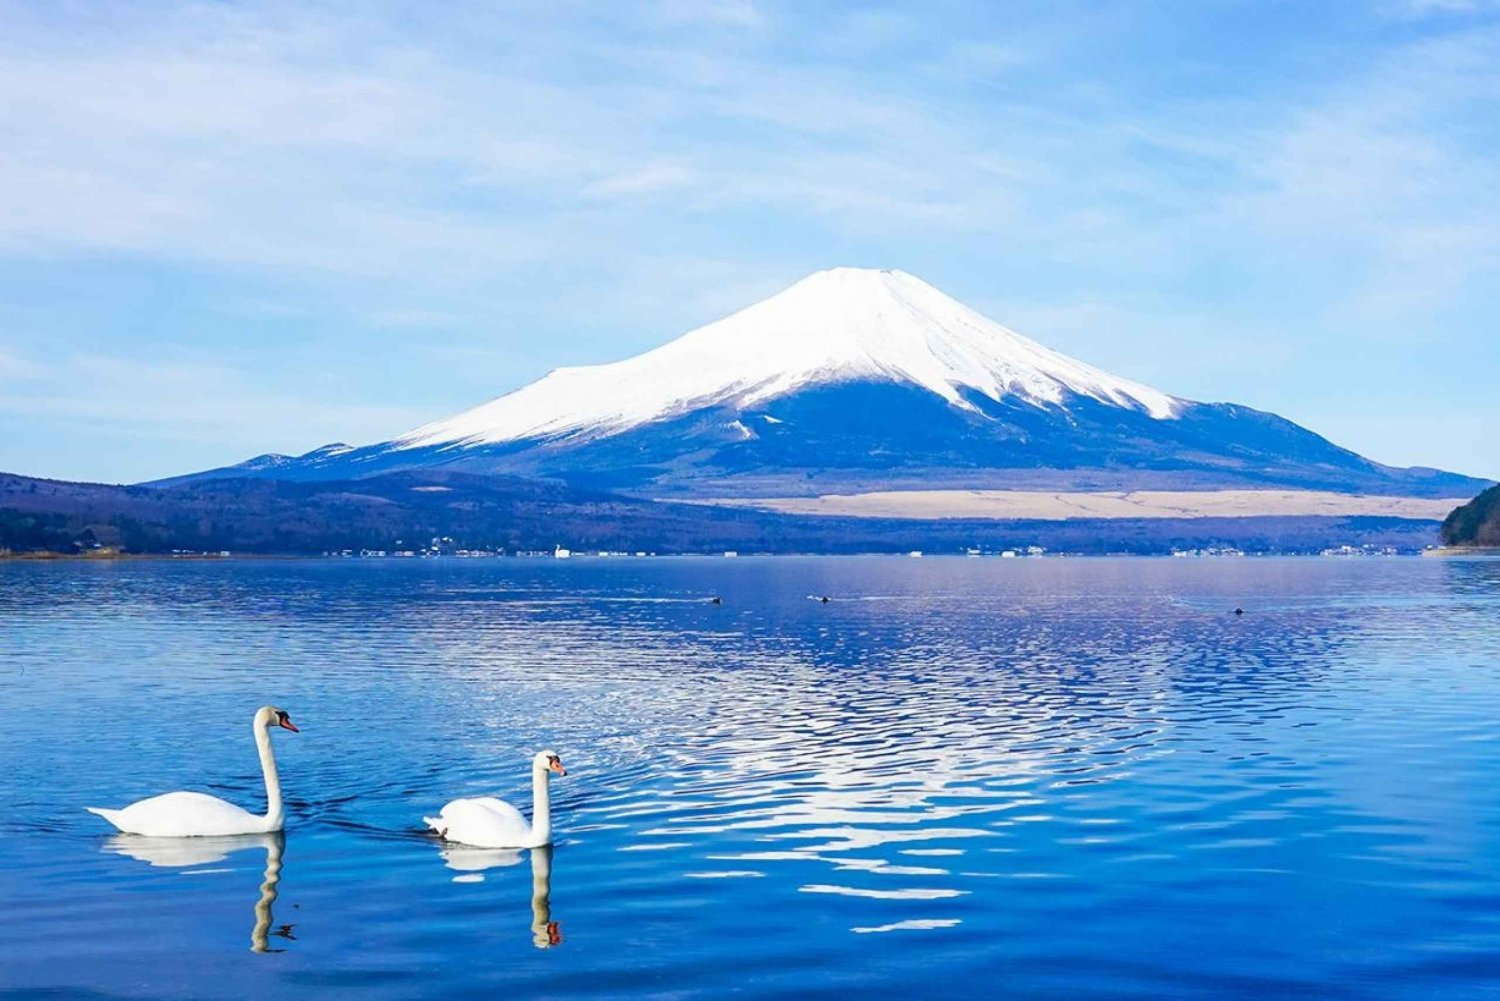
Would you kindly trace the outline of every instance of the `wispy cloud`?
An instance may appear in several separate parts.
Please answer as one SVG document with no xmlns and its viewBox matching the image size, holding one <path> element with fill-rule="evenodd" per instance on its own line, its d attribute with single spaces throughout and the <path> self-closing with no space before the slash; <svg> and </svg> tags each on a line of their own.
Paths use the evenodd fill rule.
<svg viewBox="0 0 1500 1001">
<path fill-rule="evenodd" d="M 673 163 L 660 163 L 598 179 L 584 186 L 581 193 L 584 198 L 607 198 L 643 195 L 683 190 L 691 186 L 696 179 L 694 172 L 684 165 Z"/>
<path fill-rule="evenodd" d="M 755 2 L 751 0 L 658 0 L 645 8 L 654 16 L 668 23 L 724 25 L 745 28 L 761 27 L 767 21 Z"/>
<path fill-rule="evenodd" d="M 7 391 L 7 385 L 37 379 L 45 373 L 45 367 L 17 353 L 0 347 L 0 393 Z"/>
<path fill-rule="evenodd" d="M 1294 115 L 1266 139 L 1259 156 L 1245 159 L 1253 187 L 1225 199 L 1230 222 L 1305 261 L 1341 263 L 1346 270 L 1327 307 L 1366 324 L 1379 319 L 1426 317 L 1451 302 L 1466 285 L 1483 275 L 1500 276 L 1500 163 L 1467 147 L 1463 117 L 1471 106 L 1494 105 L 1500 97 L 1500 30 L 1484 28 L 1414 45 L 1373 67 L 1369 75 L 1334 90 L 1321 105 Z M 1396 325 L 1390 332 L 1411 337 L 1411 327 Z"/>
<path fill-rule="evenodd" d="M 813 68 L 778 66 L 752 53 L 719 54 L 589 39 L 570 54 L 626 79 L 618 88 L 562 83 L 541 67 L 513 65 L 489 75 L 365 34 L 360 23 L 270 16 L 260 23 L 239 10 L 215 19 L 200 9 L 185 34 L 144 36 L 105 52 L 69 46 L 40 54 L 12 51 L 0 63 L 0 120 L 15 140 L 0 161 L 0 251 L 15 255 L 95 250 L 364 274 L 495 269 L 576 253 L 582 240 L 545 207 L 572 209 L 621 197 L 686 190 L 698 206 L 803 208 L 864 231 L 876 212 L 926 222 L 972 220 L 975 181 L 994 179 L 954 128 L 935 125 L 921 100 L 865 90 L 857 82 Z M 747 20 L 749 5 L 730 5 L 710 18 Z M 686 143 L 695 150 L 694 162 L 660 152 Z M 691 123 L 702 121 L 721 133 L 706 145 Z M 500 195 L 526 198 L 527 210 L 495 202 Z"/>
<path fill-rule="evenodd" d="M 427 415 L 415 409 L 326 399 L 316 392 L 271 390 L 253 383 L 229 366 L 202 359 L 163 359 L 146 361 L 100 354 L 80 354 L 50 362 L 19 359 L 19 369 L 0 368 L 0 413 L 14 417 L 59 419 L 87 424 L 109 423 L 116 434 L 129 429 L 147 439 L 164 439 L 245 450 L 266 439 L 284 442 L 286 448 L 312 447 L 340 437 L 349 427 L 384 426 L 395 432 L 419 424 Z M 12 355 L 0 355 L 0 362 L 18 360 Z"/>
<path fill-rule="evenodd" d="M 1388 15 L 1400 18 L 1412 18 L 1419 19 L 1437 16 L 1466 15 L 1474 15 L 1500 11 L 1500 0 L 1391 0 L 1381 5 L 1381 9 Z"/>
</svg>

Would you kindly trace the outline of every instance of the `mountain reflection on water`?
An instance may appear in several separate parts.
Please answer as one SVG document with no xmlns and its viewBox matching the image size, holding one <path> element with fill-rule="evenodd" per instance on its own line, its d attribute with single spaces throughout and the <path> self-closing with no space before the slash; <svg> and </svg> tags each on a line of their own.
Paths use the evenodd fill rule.
<svg viewBox="0 0 1500 1001">
<path fill-rule="evenodd" d="M 0 694 L 10 711 L 0 734 L 0 887 L 11 905 L 0 919 L 0 988 L 187 998 L 275 992 L 433 996 L 504 990 L 524 996 L 582 994 L 955 996 L 1002 988 L 1019 996 L 1215 996 L 1247 994 L 1389 997 L 1483 993 L 1500 950 L 1497 812 L 1488 788 L 1500 759 L 1500 562 L 1476 560 L 1014 560 L 732 559 L 0 564 Z M 80 809 L 183 787 L 204 789 L 255 809 L 263 795 L 244 710 L 268 701 L 290 709 L 303 732 L 277 745 L 289 813 L 285 840 L 155 845 L 114 837 Z M 504 853 L 444 844 L 421 830 L 421 817 L 455 796 L 494 794 L 530 810 L 528 756 L 547 745 L 564 752 L 570 774 L 553 782 L 555 847 Z"/>
</svg>

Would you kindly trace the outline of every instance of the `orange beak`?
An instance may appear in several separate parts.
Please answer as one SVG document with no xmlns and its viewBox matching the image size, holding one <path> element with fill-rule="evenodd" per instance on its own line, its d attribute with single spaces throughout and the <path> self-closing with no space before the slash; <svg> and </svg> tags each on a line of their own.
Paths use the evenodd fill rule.
<svg viewBox="0 0 1500 1001">
<path fill-rule="evenodd" d="M 550 770 L 565 777 L 567 773 L 565 768 L 560 761 L 555 759 L 549 765 Z"/>
<path fill-rule="evenodd" d="M 293 732 L 300 732 L 296 726 L 292 724 L 288 717 L 282 716 L 278 722 L 280 726 Z"/>
</svg>

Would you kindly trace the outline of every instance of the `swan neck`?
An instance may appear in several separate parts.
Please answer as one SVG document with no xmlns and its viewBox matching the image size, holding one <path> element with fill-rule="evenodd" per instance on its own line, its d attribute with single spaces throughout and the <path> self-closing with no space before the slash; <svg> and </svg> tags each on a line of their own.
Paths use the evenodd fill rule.
<svg viewBox="0 0 1500 1001">
<path fill-rule="evenodd" d="M 548 773 L 543 768 L 533 768 L 533 846 L 546 845 L 550 843 L 550 803 Z"/>
<path fill-rule="evenodd" d="M 255 737 L 266 787 L 267 799 L 266 828 L 269 832 L 283 829 L 284 817 L 280 782 L 269 730 L 257 717 L 255 724 Z"/>
</svg>

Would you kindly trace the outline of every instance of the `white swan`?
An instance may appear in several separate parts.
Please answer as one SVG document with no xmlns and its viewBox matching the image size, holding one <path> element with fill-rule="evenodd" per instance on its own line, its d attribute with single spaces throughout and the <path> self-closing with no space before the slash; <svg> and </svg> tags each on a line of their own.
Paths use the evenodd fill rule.
<svg viewBox="0 0 1500 1001">
<path fill-rule="evenodd" d="M 482 848 L 535 848 L 549 844 L 551 839 L 550 822 L 549 773 L 567 774 L 556 752 L 546 749 L 533 758 L 533 822 L 529 824 L 516 807 L 494 797 L 463 798 L 448 802 L 437 817 L 424 817 L 425 823 L 447 840 Z"/>
<path fill-rule="evenodd" d="M 221 799 L 202 793 L 179 791 L 144 799 L 122 809 L 85 808 L 111 823 L 122 832 L 153 837 L 209 837 L 265 833 L 282 830 L 284 822 L 280 785 L 269 733 L 271 727 L 276 725 L 297 733 L 286 712 L 271 705 L 257 710 L 253 727 L 267 791 L 268 807 L 266 815 L 256 815 Z"/>
</svg>

